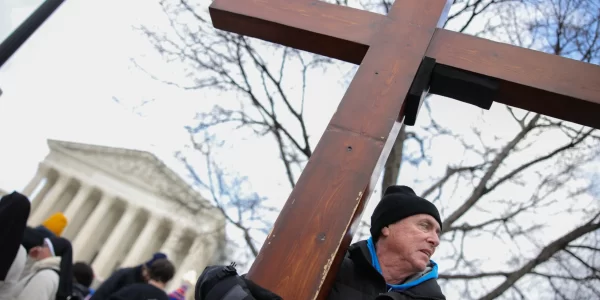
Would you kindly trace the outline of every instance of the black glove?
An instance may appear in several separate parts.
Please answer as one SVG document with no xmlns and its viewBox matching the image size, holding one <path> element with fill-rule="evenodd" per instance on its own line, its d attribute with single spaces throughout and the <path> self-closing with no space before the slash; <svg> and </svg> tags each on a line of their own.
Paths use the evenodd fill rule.
<svg viewBox="0 0 600 300">
<path fill-rule="evenodd" d="M 245 283 L 247 287 L 256 300 L 282 300 L 282 298 L 276 294 L 260 286 L 249 279 L 246 278 L 245 275 L 240 276 Z"/>
<path fill-rule="evenodd" d="M 238 275 L 234 264 L 227 266 L 207 266 L 197 281 L 195 292 L 195 300 L 281 300 L 282 298 L 271 292 L 257 285 L 250 280 Z"/>
</svg>

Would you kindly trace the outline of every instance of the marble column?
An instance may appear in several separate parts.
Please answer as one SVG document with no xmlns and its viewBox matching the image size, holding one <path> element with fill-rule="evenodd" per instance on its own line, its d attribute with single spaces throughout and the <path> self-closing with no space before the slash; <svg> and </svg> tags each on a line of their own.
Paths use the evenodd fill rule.
<svg viewBox="0 0 600 300">
<path fill-rule="evenodd" d="M 124 212 L 117 224 L 110 234 L 106 241 L 102 246 L 99 253 L 92 266 L 96 274 L 101 278 L 107 278 L 110 274 L 114 266 L 117 256 L 120 255 L 119 251 L 122 247 L 119 247 L 128 231 L 132 225 L 138 212 L 138 207 L 128 204 L 127 205 Z"/>
<path fill-rule="evenodd" d="M 75 216 L 80 210 L 82 206 L 91 194 L 92 188 L 91 186 L 83 182 L 82 181 L 80 187 L 75 196 L 69 204 L 66 209 L 64 213 L 68 220 L 72 220 Z"/>
<path fill-rule="evenodd" d="M 115 196 L 114 196 L 105 192 L 99 202 L 92 212 L 87 220 L 83 225 L 73 243 L 74 261 L 81 260 L 89 260 L 90 252 L 94 249 L 90 249 L 90 243 L 87 242 L 96 238 L 95 232 L 108 212 L 109 212 L 112 205 L 115 200 Z"/>
<path fill-rule="evenodd" d="M 178 245 L 184 232 L 184 228 L 172 221 L 172 227 L 167 238 L 161 247 L 160 252 L 166 254 L 169 259 L 174 262 Z"/>
<path fill-rule="evenodd" d="M 65 210 L 64 214 L 68 220 L 68 223 L 62 236 L 69 239 L 74 239 L 81 224 L 77 224 L 86 216 L 76 216 L 82 212 L 82 207 L 85 205 L 89 198 L 93 189 L 93 187 L 81 181 L 81 184 L 77 192 L 74 197 L 70 202 Z"/>
<path fill-rule="evenodd" d="M 171 291 L 179 287 L 183 282 L 182 280 L 184 275 L 189 271 L 194 270 L 197 274 L 198 277 L 200 271 L 204 269 L 209 258 L 205 256 L 207 256 L 204 250 L 205 236 L 197 236 L 194 241 L 192 245 L 189 249 L 177 270 L 175 275 L 172 280 L 168 285 L 167 290 Z"/>
<path fill-rule="evenodd" d="M 59 174 L 59 178 L 58 179 L 48 192 L 39 205 L 32 214 L 29 219 L 30 226 L 37 226 L 41 224 L 45 219 L 58 201 L 61 195 L 65 190 L 71 178 L 63 174 Z"/>
<path fill-rule="evenodd" d="M 146 260 L 146 257 L 142 257 L 145 253 L 148 247 L 153 241 L 156 238 L 157 230 L 162 220 L 157 216 L 149 212 L 147 222 L 135 242 L 122 264 L 122 267 L 130 267 L 136 265 L 141 262 Z"/>
<path fill-rule="evenodd" d="M 34 176 L 31 180 L 25 187 L 21 193 L 25 195 L 32 200 L 31 197 L 36 188 L 38 187 L 42 180 L 46 177 L 48 172 L 48 168 L 44 165 L 40 164 Z"/>
</svg>

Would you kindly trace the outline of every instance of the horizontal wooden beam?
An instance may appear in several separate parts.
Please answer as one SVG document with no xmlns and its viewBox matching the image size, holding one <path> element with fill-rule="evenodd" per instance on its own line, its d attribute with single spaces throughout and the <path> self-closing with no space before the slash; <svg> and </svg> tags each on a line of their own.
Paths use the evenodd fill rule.
<svg viewBox="0 0 600 300">
<path fill-rule="evenodd" d="M 440 64 L 498 79 L 499 88 L 494 101 L 591 127 L 600 128 L 600 66 L 585 63 L 562 57 L 437 28 L 426 55 Z M 250 1 L 228 0 L 215 0 L 210 8 L 213 25 L 217 28 L 357 64 L 361 63 L 375 35 L 386 20 L 388 16 L 317 1 L 261 0 Z"/>
<path fill-rule="evenodd" d="M 495 78 L 500 80 L 499 88 L 494 101 L 576 123 L 600 129 L 600 66 L 594 65 L 555 55 L 545 53 L 446 30 L 437 30 L 425 55 L 435 58 L 437 63 Z"/>
<path fill-rule="evenodd" d="M 382 15 L 319 1 L 259 0 L 215 0 L 209 8 L 214 27 L 220 29 L 252 37 L 356 64 L 360 64 L 367 51 L 371 40 L 387 17 Z"/>
</svg>

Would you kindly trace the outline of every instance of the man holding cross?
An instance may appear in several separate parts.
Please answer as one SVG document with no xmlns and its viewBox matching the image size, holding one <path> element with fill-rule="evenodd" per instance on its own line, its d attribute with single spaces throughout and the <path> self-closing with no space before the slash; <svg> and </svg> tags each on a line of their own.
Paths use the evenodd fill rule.
<svg viewBox="0 0 600 300">
<path fill-rule="evenodd" d="M 442 222 L 438 210 L 431 202 L 417 196 L 412 189 L 406 186 L 392 186 L 387 188 L 381 201 L 375 209 L 371 217 L 371 236 L 368 240 L 358 242 L 350 246 L 343 260 L 332 289 L 327 299 L 332 300 L 373 300 L 446 299 L 436 281 L 438 274 L 438 265 L 431 258 L 440 242 L 439 237 Z M 259 287 L 248 279 L 237 276 L 233 267 L 208 267 L 199 279 L 196 288 L 196 300 L 210 300 L 281 299 L 277 296 Z"/>
<path fill-rule="evenodd" d="M 600 129 L 600 67 L 569 59 L 442 29 L 454 0 L 394 0 L 387 16 L 316 0 L 214 0 L 209 9 L 212 22 L 216 28 L 360 65 L 296 184 L 248 274 L 250 280 L 286 299 L 303 300 L 325 300 L 335 287 L 340 267 L 344 267 L 352 236 L 379 178 L 402 125 L 414 125 L 419 109 L 427 94 L 437 94 L 488 109 L 496 102 Z M 329 101 L 325 95 L 316 101 Z"/>
</svg>

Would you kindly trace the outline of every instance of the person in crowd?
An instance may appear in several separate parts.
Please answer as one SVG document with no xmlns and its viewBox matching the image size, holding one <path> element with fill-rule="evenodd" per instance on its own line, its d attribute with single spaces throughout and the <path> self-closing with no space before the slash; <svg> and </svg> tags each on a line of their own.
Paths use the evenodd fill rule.
<svg viewBox="0 0 600 300">
<path fill-rule="evenodd" d="M 61 213 L 55 213 L 46 220 L 40 226 L 34 227 L 26 226 L 22 244 L 28 252 L 32 248 L 39 243 L 40 239 L 54 237 L 59 237 L 67 224 L 67 218 Z M 21 275 L 21 279 L 30 275 L 32 266 L 36 261 L 31 256 L 27 256 L 24 269 Z"/>
<path fill-rule="evenodd" d="M 442 222 L 438 210 L 431 202 L 416 195 L 409 186 L 390 186 L 385 191 L 382 199 L 375 209 L 371 217 L 370 239 L 352 244 L 347 251 L 327 299 L 332 300 L 382 300 L 386 299 L 397 300 L 444 300 L 445 298 L 437 282 L 438 266 L 431 258 L 440 242 L 439 237 L 442 227 Z M 279 296 L 257 285 L 243 276 L 238 276 L 234 266 L 211 266 L 206 268 L 196 283 L 195 300 L 218 300 L 281 299 Z M 225 296 L 234 289 L 238 292 L 233 296 Z"/>
<path fill-rule="evenodd" d="M 129 285 L 136 283 L 147 283 L 148 279 L 148 269 L 157 259 L 165 259 L 168 257 L 164 254 L 159 252 L 154 254 L 150 260 L 141 265 L 133 267 L 120 269 L 116 271 L 105 281 L 99 286 L 90 299 L 93 300 L 104 300 L 121 289 Z"/>
<path fill-rule="evenodd" d="M 40 225 L 35 228 L 39 230 L 46 232 L 48 236 L 52 236 L 59 237 L 61 236 L 63 231 L 68 224 L 68 220 L 64 214 L 60 212 L 56 212 L 47 219 Z"/>
<path fill-rule="evenodd" d="M 193 287 L 193 285 L 197 278 L 197 273 L 195 270 L 191 270 L 187 272 L 182 276 L 182 282 L 180 286 L 176 289 L 170 293 L 168 294 L 169 298 L 169 300 L 185 300 L 186 298 L 186 294 L 191 287 Z"/>
<path fill-rule="evenodd" d="M 21 244 L 30 210 L 30 202 L 27 197 L 17 192 L 3 196 L 0 200 L 0 296 L 0 300 L 12 300 L 18 291 L 17 285 L 25 265 L 27 254 L 26 250 Z"/>
<path fill-rule="evenodd" d="M 33 299 L 40 300 L 62 300 L 72 296 L 72 250 L 70 242 L 63 238 L 51 237 L 42 239 L 38 242 L 33 241 L 33 246 L 29 251 L 28 255 L 35 260 L 31 273 L 20 281 L 18 285 L 20 291 L 15 300 L 29 300 Z"/>
<path fill-rule="evenodd" d="M 168 294 L 168 299 L 171 300 L 184 300 L 186 299 L 186 295 L 188 288 L 189 288 L 187 284 L 182 284 L 180 287 Z"/>
<path fill-rule="evenodd" d="M 45 238 L 55 237 L 55 235 L 48 231 L 42 229 L 26 226 L 25 228 L 21 245 L 25 248 L 27 254 L 29 254 L 30 250 L 40 245 L 41 241 Z M 21 274 L 20 280 L 27 277 L 31 274 L 33 265 L 37 262 L 34 256 L 27 255 L 26 257 L 25 266 Z"/>
<path fill-rule="evenodd" d="M 94 274 L 93 270 L 90 265 L 83 262 L 77 262 L 73 264 L 73 294 L 78 296 L 82 300 L 86 298 L 90 293 L 90 287 L 93 282 L 94 278 Z"/>
<path fill-rule="evenodd" d="M 152 263 L 148 269 L 148 283 L 136 283 L 128 286 L 111 295 L 108 299 L 111 300 L 146 300 L 150 299 L 157 300 L 168 300 L 169 298 L 164 290 L 167 283 L 173 278 L 175 271 L 173 264 L 168 259 L 158 259 Z"/>
</svg>

